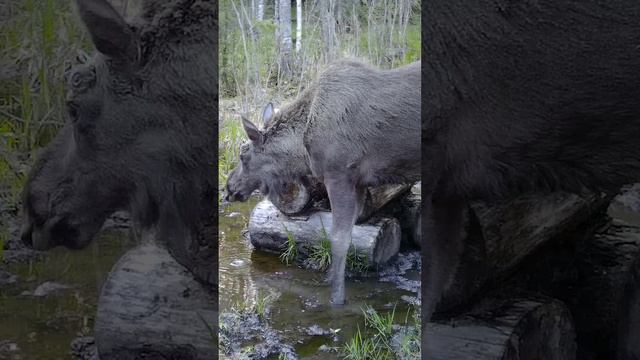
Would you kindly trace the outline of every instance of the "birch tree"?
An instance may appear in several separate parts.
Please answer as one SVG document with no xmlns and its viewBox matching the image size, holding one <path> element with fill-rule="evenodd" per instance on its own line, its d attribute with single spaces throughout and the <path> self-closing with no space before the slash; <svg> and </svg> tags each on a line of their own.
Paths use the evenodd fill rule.
<svg viewBox="0 0 640 360">
<path fill-rule="evenodd" d="M 287 77 L 291 75 L 291 59 L 292 49 L 291 26 L 291 4 L 290 0 L 279 0 L 277 8 L 278 24 L 278 31 L 277 35 L 278 41 L 279 64 L 280 72 Z"/>
<path fill-rule="evenodd" d="M 302 0 L 296 0 L 296 52 L 299 52 L 301 48 L 302 44 L 302 10 Z"/>
<path fill-rule="evenodd" d="M 258 21 L 262 21 L 264 18 L 264 0 L 257 0 L 257 7 L 255 16 Z"/>
<path fill-rule="evenodd" d="M 329 62 L 335 58 L 338 46 L 336 32 L 336 23 L 334 9 L 335 11 L 336 0 L 320 0 L 320 8 L 319 6 L 320 13 L 322 34 L 324 49 L 325 62 Z"/>
</svg>

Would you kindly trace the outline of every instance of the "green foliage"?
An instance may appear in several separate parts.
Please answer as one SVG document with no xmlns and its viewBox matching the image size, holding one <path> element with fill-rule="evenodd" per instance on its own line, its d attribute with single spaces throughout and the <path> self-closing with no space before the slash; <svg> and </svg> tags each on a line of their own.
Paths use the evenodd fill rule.
<svg viewBox="0 0 640 360">
<path fill-rule="evenodd" d="M 403 64 L 407 62 L 407 64 L 420 59 L 422 51 L 421 42 L 421 24 L 410 24 L 407 29 L 407 36 L 406 40 L 407 44 L 407 50 Z"/>
<path fill-rule="evenodd" d="M 319 235 L 319 241 L 311 247 L 309 255 L 309 259 L 318 269 L 323 271 L 327 269 L 331 264 L 331 243 L 328 235 L 323 225 L 321 233 Z"/>
<path fill-rule="evenodd" d="M 292 232 L 288 230 L 283 223 L 283 226 L 287 235 L 287 240 L 284 246 L 284 251 L 280 254 L 280 258 L 282 262 L 284 262 L 287 266 L 295 260 L 297 256 L 297 248 L 294 236 Z"/>
<path fill-rule="evenodd" d="M 223 189 L 225 184 L 230 173 L 239 162 L 240 148 L 241 144 L 245 141 L 246 137 L 245 133 L 242 127 L 241 122 L 230 117 L 230 118 L 222 121 L 219 133 L 219 148 L 218 171 L 218 181 L 220 189 Z"/>
<path fill-rule="evenodd" d="M 347 267 L 353 271 L 361 273 L 366 271 L 368 268 L 368 258 L 366 254 L 357 251 L 353 245 L 349 249 L 347 256 Z"/>
<path fill-rule="evenodd" d="M 365 325 L 365 331 L 361 331 L 359 326 L 355 335 L 343 345 L 342 353 L 345 359 L 354 360 L 402 359 L 412 360 L 420 358 L 420 322 L 418 312 L 409 310 L 406 315 L 404 321 L 404 326 L 397 326 L 394 330 L 394 322 L 396 314 L 396 306 L 392 311 L 385 314 L 381 314 L 366 304 L 363 310 Z M 393 344 L 391 339 L 398 335 L 398 344 Z M 410 315 L 412 319 L 410 324 Z"/>
<path fill-rule="evenodd" d="M 376 311 L 371 307 L 367 305 L 363 311 L 365 315 L 365 325 L 375 330 L 376 332 L 376 336 L 380 336 L 383 340 L 388 338 L 392 335 L 393 327 L 392 329 L 393 322 L 395 315 L 395 311 L 396 307 L 394 306 L 393 310 L 385 315 L 382 315 Z"/>
<path fill-rule="evenodd" d="M 3 13 L 0 18 L 0 33 L 2 37 L 0 44 L 0 65 L 3 69 L 3 76 L 0 80 L 0 200 L 12 204 L 18 202 L 20 190 L 26 179 L 24 163 L 28 160 L 28 155 L 51 140 L 65 121 L 65 97 L 64 82 L 65 72 L 72 64 L 72 60 L 79 56 L 84 57 L 91 46 L 71 8 L 72 2 L 65 0 L 8 0 L 3 6 Z"/>
<path fill-rule="evenodd" d="M 397 352 L 401 359 L 414 360 L 418 360 L 420 357 L 420 346 L 421 342 L 420 323 L 419 312 L 415 311 L 412 314 L 413 326 L 405 326 L 400 335 L 400 346 Z M 408 324 L 408 317 L 411 312 L 409 310 L 405 319 L 405 324 Z"/>
<path fill-rule="evenodd" d="M 220 20 L 219 62 L 220 66 L 220 93 L 222 98 L 240 96 L 252 102 L 265 100 L 263 91 L 282 95 L 291 91 L 294 95 L 332 59 L 327 52 L 331 52 L 340 57 L 351 57 L 364 58 L 373 64 L 386 68 L 396 67 L 420 59 L 420 2 L 416 0 L 395 2 L 372 0 L 335 2 L 340 8 L 335 10 L 336 23 L 335 34 L 337 39 L 335 49 L 327 49 L 322 34 L 322 16 L 318 3 L 308 1 L 303 4 L 301 52 L 293 51 L 291 60 L 294 72 L 291 76 L 282 78 L 278 67 L 278 52 L 275 35 L 277 28 L 272 7 L 265 10 L 265 18 L 261 21 L 256 20 L 249 2 L 233 0 L 223 0 L 219 2 Z M 294 44 L 298 41 L 295 27 L 297 22 L 295 6 L 292 6 L 292 16 L 291 33 Z"/>
<path fill-rule="evenodd" d="M 257 315 L 262 319 L 265 319 L 267 314 L 267 309 L 269 302 L 271 299 L 270 295 L 263 296 L 259 294 L 258 293 L 258 297 L 256 298 L 254 310 Z"/>
<path fill-rule="evenodd" d="M 376 345 L 373 339 L 368 337 L 364 338 L 361 331 L 359 327 L 358 327 L 357 331 L 353 338 L 348 341 L 344 346 L 343 351 L 345 359 L 350 360 L 364 360 L 377 359 L 381 358 L 380 349 Z"/>
<path fill-rule="evenodd" d="M 242 299 L 235 302 L 231 309 L 232 312 L 242 316 L 243 315 L 251 315 L 255 314 L 261 319 L 266 319 L 268 312 L 268 307 L 272 299 L 271 295 L 265 295 L 258 293 L 257 297 L 252 301 L 249 299 Z"/>
</svg>

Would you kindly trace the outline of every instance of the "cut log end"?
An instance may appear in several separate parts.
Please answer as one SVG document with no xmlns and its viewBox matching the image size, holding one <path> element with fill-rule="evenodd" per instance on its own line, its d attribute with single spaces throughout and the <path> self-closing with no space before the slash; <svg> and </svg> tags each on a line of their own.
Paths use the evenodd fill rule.
<svg viewBox="0 0 640 360">
<path fill-rule="evenodd" d="M 515 297 L 511 299 L 486 299 L 470 312 L 445 324 L 431 323 L 427 327 L 429 344 L 423 344 L 428 359 L 439 360 L 469 359 L 482 360 L 496 359 L 507 360 L 537 360 L 541 359 L 562 360 L 574 360 L 576 352 L 575 333 L 570 313 L 562 303 L 556 300 L 536 296 L 531 298 Z"/>
<path fill-rule="evenodd" d="M 166 250 L 152 245 L 142 245 L 126 253 L 113 268 L 104 286 L 99 300 L 95 328 L 95 339 L 99 354 L 101 359 L 179 358 L 187 360 L 214 359 L 217 355 L 216 320 L 218 315 L 216 294 L 193 278 L 192 274 L 174 260 Z"/>
</svg>

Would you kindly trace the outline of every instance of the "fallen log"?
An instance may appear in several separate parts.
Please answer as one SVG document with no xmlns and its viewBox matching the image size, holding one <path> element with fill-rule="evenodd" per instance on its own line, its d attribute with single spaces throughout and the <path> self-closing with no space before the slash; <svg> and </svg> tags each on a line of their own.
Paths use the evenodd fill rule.
<svg viewBox="0 0 640 360">
<path fill-rule="evenodd" d="M 577 234 L 563 245 L 549 246 L 527 262 L 511 281 L 531 290 L 544 292 L 565 302 L 574 317 L 578 339 L 578 358 L 586 360 L 602 359 L 623 360 L 640 358 L 640 345 L 637 341 L 640 331 L 640 227 L 616 219 L 602 225 L 595 235 L 584 231 Z"/>
<path fill-rule="evenodd" d="M 616 224 L 597 234 L 580 249 L 577 257 L 578 281 L 572 289 L 573 294 L 565 293 L 567 303 L 574 315 L 581 347 L 581 353 L 595 354 L 596 358 L 621 360 L 640 359 L 640 345 L 638 341 L 640 334 L 640 227 Z"/>
<path fill-rule="evenodd" d="M 268 198 L 278 210 L 287 215 L 297 215 L 319 210 L 330 210 L 330 205 L 327 196 L 326 189 L 323 184 L 317 181 L 313 181 L 308 185 L 293 182 L 285 185 L 284 191 L 277 193 L 273 192 L 268 194 Z M 388 185 L 377 187 L 367 188 L 364 200 L 364 204 L 356 222 L 364 222 L 379 210 L 392 201 L 407 193 L 412 186 L 404 183 L 404 185 Z"/>
<path fill-rule="evenodd" d="M 464 230 L 466 239 L 461 263 L 452 286 L 439 304 L 437 311 L 442 312 L 465 303 L 483 287 L 498 284 L 515 271 L 524 258 L 528 256 L 550 241 L 556 239 L 561 235 L 571 231 L 591 219 L 604 216 L 610 198 L 603 195 L 580 196 L 566 193 L 556 193 L 544 196 L 530 196 L 522 197 L 503 203 L 489 204 L 477 202 L 470 205 Z"/>
<path fill-rule="evenodd" d="M 295 217 L 290 217 L 282 213 L 270 202 L 265 200 L 257 204 L 251 214 L 249 222 L 249 234 L 251 243 L 258 249 L 279 253 L 283 252 L 286 247 L 289 234 L 293 236 L 297 247 L 298 261 L 307 258 L 312 247 L 317 244 L 330 233 L 332 225 L 331 213 L 324 211 L 315 212 L 307 216 Z M 352 234 L 352 243 L 357 254 L 370 266 L 383 264 L 399 252 L 401 234 L 399 222 L 393 218 L 378 218 L 362 224 L 355 225 Z"/>
<path fill-rule="evenodd" d="M 165 249 L 150 244 L 140 246 L 128 252 L 116 263 L 103 287 L 99 301 L 95 327 L 95 340 L 101 360 L 154 358 L 196 360 L 217 358 L 217 348 L 217 294 L 194 279 L 193 275 L 177 262 Z"/>
<path fill-rule="evenodd" d="M 486 360 L 571 360 L 576 359 L 575 333 L 570 313 L 563 303 L 553 299 L 537 296 L 524 296 L 511 298 L 489 298 L 482 301 L 469 312 L 450 320 L 446 323 L 429 323 L 427 327 L 429 343 L 422 358 L 432 360 L 459 360 L 463 359 Z"/>
</svg>

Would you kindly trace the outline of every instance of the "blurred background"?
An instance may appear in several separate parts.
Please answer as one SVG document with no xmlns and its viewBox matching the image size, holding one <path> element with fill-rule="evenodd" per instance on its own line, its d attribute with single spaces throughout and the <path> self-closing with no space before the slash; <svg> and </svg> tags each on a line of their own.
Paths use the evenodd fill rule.
<svg viewBox="0 0 640 360">
<path fill-rule="evenodd" d="M 243 132 L 240 126 L 240 114 L 244 114 L 257 123 L 261 122 L 262 109 L 270 101 L 276 105 L 293 100 L 312 79 L 331 61 L 346 57 L 358 58 L 382 68 L 394 68 L 420 59 L 421 49 L 420 0 L 294 0 L 290 1 L 270 0 L 220 0 L 219 4 L 220 24 L 219 36 L 220 140 L 219 183 L 224 184 L 227 176 L 236 163 Z"/>
</svg>

